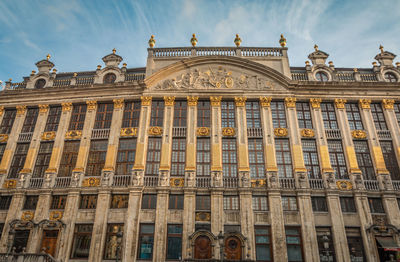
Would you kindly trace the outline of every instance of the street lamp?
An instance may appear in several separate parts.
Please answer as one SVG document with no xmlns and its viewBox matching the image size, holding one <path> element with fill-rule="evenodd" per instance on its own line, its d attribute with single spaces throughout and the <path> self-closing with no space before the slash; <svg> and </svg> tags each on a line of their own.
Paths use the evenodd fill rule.
<svg viewBox="0 0 400 262">
<path fill-rule="evenodd" d="M 10 254 L 12 249 L 14 237 L 16 232 L 14 232 L 16 231 L 12 228 L 9 232 L 7 244 L 7 250 L 8 248 L 7 255 L 8 256 Z"/>
<path fill-rule="evenodd" d="M 123 234 L 124 233 L 120 230 L 119 230 L 116 235 L 117 237 L 117 243 L 116 258 L 116 262 L 120 261 L 119 260 L 119 257 L 120 253 L 122 240 Z"/>
<path fill-rule="evenodd" d="M 218 237 L 218 239 L 220 247 L 220 261 L 223 262 L 224 260 L 224 253 L 223 255 L 224 251 L 223 253 L 224 249 L 223 251 L 224 247 L 224 235 L 221 230 L 220 232 L 217 237 Z"/>
</svg>

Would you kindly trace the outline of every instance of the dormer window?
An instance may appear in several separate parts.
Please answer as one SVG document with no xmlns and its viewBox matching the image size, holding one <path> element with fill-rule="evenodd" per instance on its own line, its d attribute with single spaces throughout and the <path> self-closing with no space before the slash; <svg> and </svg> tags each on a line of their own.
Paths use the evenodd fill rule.
<svg viewBox="0 0 400 262">
<path fill-rule="evenodd" d="M 105 75 L 103 79 L 103 83 L 108 84 L 114 83 L 116 79 L 116 75 L 112 73 L 109 73 Z"/>
<path fill-rule="evenodd" d="M 38 79 L 35 84 L 35 88 L 38 89 L 40 89 L 44 87 L 46 83 L 46 80 L 44 79 Z"/>
<path fill-rule="evenodd" d="M 319 71 L 315 73 L 315 77 L 317 81 L 323 82 L 327 82 L 329 79 L 327 74 L 321 71 Z"/>
<path fill-rule="evenodd" d="M 384 74 L 385 80 L 388 82 L 397 82 L 397 77 L 392 73 L 388 72 Z"/>
</svg>

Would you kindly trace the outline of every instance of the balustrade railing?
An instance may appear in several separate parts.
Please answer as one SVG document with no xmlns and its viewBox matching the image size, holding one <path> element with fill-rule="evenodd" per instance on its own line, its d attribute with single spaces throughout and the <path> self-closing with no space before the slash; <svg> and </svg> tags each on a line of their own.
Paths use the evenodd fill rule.
<svg viewBox="0 0 400 262">
<path fill-rule="evenodd" d="M 325 132 L 327 139 L 341 139 L 341 133 L 339 129 L 326 129 Z"/>
<path fill-rule="evenodd" d="M 324 189 L 324 183 L 323 179 L 309 179 L 310 188 L 313 189 Z"/>
<path fill-rule="evenodd" d="M 337 76 L 338 80 L 342 82 L 354 82 L 355 80 L 353 73 L 338 73 Z"/>
<path fill-rule="evenodd" d="M 236 177 L 223 177 L 223 184 L 225 188 L 237 188 L 238 186 L 238 178 Z"/>
<path fill-rule="evenodd" d="M 66 86 L 70 85 L 71 79 L 57 79 L 53 81 L 53 86 L 55 87 Z"/>
<path fill-rule="evenodd" d="M 248 138 L 259 138 L 263 137 L 263 133 L 262 128 L 247 128 L 247 134 Z"/>
<path fill-rule="evenodd" d="M 364 180 L 364 185 L 367 190 L 375 191 L 379 191 L 379 181 L 375 180 Z"/>
<path fill-rule="evenodd" d="M 248 47 L 242 47 L 241 49 L 240 47 L 241 53 L 241 55 L 245 57 L 268 57 L 272 56 L 276 57 L 283 56 L 281 48 L 266 48 Z"/>
<path fill-rule="evenodd" d="M 129 186 L 131 182 L 131 175 L 114 175 L 113 180 L 113 184 L 111 185 L 118 187 L 122 187 Z"/>
<path fill-rule="evenodd" d="M 235 47 L 194 47 L 196 48 L 188 47 L 176 47 L 174 48 L 155 48 L 151 49 L 154 57 L 159 58 L 166 57 L 164 58 L 173 57 L 178 57 L 201 56 L 232 56 L 255 57 L 276 57 L 283 56 L 282 49 L 280 48 L 268 48 L 246 47 L 237 48 Z"/>
<path fill-rule="evenodd" d="M 45 179 L 41 178 L 30 178 L 29 183 L 29 188 L 41 188 L 43 184 L 43 180 Z"/>
<path fill-rule="evenodd" d="M 26 82 L 18 82 L 16 83 L 11 83 L 11 88 L 7 88 L 10 90 L 12 90 L 25 89 L 26 87 Z"/>
<path fill-rule="evenodd" d="M 125 77 L 125 81 L 135 81 L 144 80 L 145 78 L 145 74 L 143 73 L 137 73 L 135 74 L 126 74 Z"/>
<path fill-rule="evenodd" d="M 173 127 L 172 130 L 172 136 L 175 137 L 186 137 L 186 127 Z"/>
<path fill-rule="evenodd" d="M 79 78 L 76 78 L 76 85 L 90 85 L 94 83 L 94 77 L 83 77 Z"/>
<path fill-rule="evenodd" d="M 32 138 L 33 134 L 33 132 L 29 132 L 31 133 L 20 133 L 18 138 L 18 142 L 30 142 Z"/>
<path fill-rule="evenodd" d="M 281 188 L 286 189 L 294 189 L 296 187 L 295 184 L 295 178 L 279 178 L 280 186 Z"/>
<path fill-rule="evenodd" d="M 94 129 L 92 130 L 92 134 L 91 138 L 94 139 L 108 139 L 110 133 L 110 129 Z"/>
<path fill-rule="evenodd" d="M 363 82 L 376 82 L 378 81 L 376 75 L 374 74 L 360 74 L 360 77 Z"/>
<path fill-rule="evenodd" d="M 56 176 L 55 181 L 54 187 L 57 188 L 66 188 L 70 186 L 71 182 L 71 177 L 57 177 Z"/>
<path fill-rule="evenodd" d="M 199 188 L 209 188 L 211 185 L 211 178 L 209 177 L 196 177 L 196 187 Z"/>
<path fill-rule="evenodd" d="M 389 130 L 377 130 L 377 133 L 380 140 L 391 140 L 391 134 Z"/>
<path fill-rule="evenodd" d="M 396 190 L 400 191 L 400 181 L 398 180 L 392 180 L 392 182 L 394 190 Z"/>
<path fill-rule="evenodd" d="M 144 179 L 144 186 L 149 187 L 153 187 L 158 186 L 158 177 L 156 176 L 145 176 Z"/>
<path fill-rule="evenodd" d="M 294 73 L 290 74 L 292 75 L 292 80 L 304 81 L 308 81 L 309 80 L 307 74 L 305 73 Z"/>
</svg>

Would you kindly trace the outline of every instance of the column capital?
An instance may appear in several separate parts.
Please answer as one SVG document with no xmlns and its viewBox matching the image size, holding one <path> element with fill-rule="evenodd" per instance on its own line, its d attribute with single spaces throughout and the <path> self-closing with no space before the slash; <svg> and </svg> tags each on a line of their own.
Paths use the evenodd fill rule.
<svg viewBox="0 0 400 262">
<path fill-rule="evenodd" d="M 150 106 L 152 101 L 152 96 L 141 96 L 142 106 Z"/>
<path fill-rule="evenodd" d="M 163 99 L 164 97 L 165 106 L 174 106 L 175 102 L 175 96 L 164 96 Z"/>
<path fill-rule="evenodd" d="M 383 99 L 382 102 L 384 109 L 394 109 L 394 105 L 395 101 L 394 99 Z"/>
<path fill-rule="evenodd" d="M 72 103 L 68 102 L 64 103 L 61 103 L 62 107 L 62 111 L 65 112 L 71 111 L 72 109 Z"/>
<path fill-rule="evenodd" d="M 337 109 L 344 109 L 345 107 L 345 103 L 348 101 L 345 99 L 340 99 L 336 98 L 334 101 L 335 105 Z"/>
<path fill-rule="evenodd" d="M 294 108 L 296 105 L 296 98 L 294 97 L 285 97 L 284 101 L 287 108 Z"/>
<path fill-rule="evenodd" d="M 236 97 L 234 98 L 235 102 L 235 103 L 237 107 L 244 107 L 247 99 L 247 97 Z"/>
<path fill-rule="evenodd" d="M 217 107 L 221 105 L 222 96 L 210 96 L 211 106 L 213 106 Z"/>
<path fill-rule="evenodd" d="M 0 116 L 2 116 L 4 112 L 4 106 L 0 106 Z"/>
<path fill-rule="evenodd" d="M 188 107 L 189 106 L 197 106 L 198 100 L 199 97 L 197 96 L 187 96 Z"/>
<path fill-rule="evenodd" d="M 124 99 L 113 99 L 114 107 L 115 109 L 119 109 L 123 107 L 124 103 Z"/>
<path fill-rule="evenodd" d="M 88 111 L 93 110 L 95 110 L 97 106 L 97 100 L 92 100 L 90 101 L 86 101 Z"/>
<path fill-rule="evenodd" d="M 38 106 L 39 108 L 39 112 L 42 113 L 46 113 L 48 111 L 49 107 L 49 105 L 47 104 L 40 104 Z"/>
<path fill-rule="evenodd" d="M 20 106 L 16 106 L 17 111 L 17 115 L 23 115 L 26 111 L 26 105 L 18 105 Z"/>
<path fill-rule="evenodd" d="M 270 107 L 271 99 L 272 101 L 271 97 L 262 97 L 258 98 L 260 99 L 261 106 L 264 107 Z"/>
<path fill-rule="evenodd" d="M 371 100 L 369 99 L 360 99 L 359 101 L 359 105 L 360 105 L 362 109 L 370 109 Z"/>
<path fill-rule="evenodd" d="M 310 103 L 312 108 L 320 108 L 320 103 L 322 102 L 322 98 L 310 98 Z"/>
</svg>

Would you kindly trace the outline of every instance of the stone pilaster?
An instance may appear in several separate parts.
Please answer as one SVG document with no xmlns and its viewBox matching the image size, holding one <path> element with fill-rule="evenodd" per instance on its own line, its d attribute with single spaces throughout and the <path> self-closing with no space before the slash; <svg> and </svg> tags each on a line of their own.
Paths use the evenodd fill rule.
<svg viewBox="0 0 400 262">
<path fill-rule="evenodd" d="M 274 189 L 268 191 L 268 196 L 270 212 L 271 229 L 272 237 L 273 253 L 274 261 L 286 261 L 288 260 L 287 256 L 286 235 L 284 221 L 283 211 L 282 206 L 281 195 L 279 191 Z"/>
<path fill-rule="evenodd" d="M 197 114 L 197 105 L 198 97 L 193 97 L 188 96 L 187 99 L 188 104 L 187 115 L 187 119 L 186 142 L 186 162 L 185 169 L 186 177 L 189 177 L 192 173 L 195 174 L 196 168 L 196 140 Z M 196 177 L 190 177 L 192 180 Z"/>
<path fill-rule="evenodd" d="M 235 97 L 236 111 L 236 124 L 237 128 L 238 160 L 238 166 L 239 174 L 247 173 L 248 175 L 250 168 L 249 169 L 248 147 L 247 130 L 246 111 L 245 107 L 247 98 L 245 97 Z"/>
<path fill-rule="evenodd" d="M 224 220 L 223 197 L 223 190 L 221 189 L 213 189 L 211 192 L 211 232 L 216 236 L 218 235 L 220 231 L 224 232 Z M 220 258 L 219 253 L 218 251 L 216 255 L 215 253 L 215 257 L 218 259 Z M 217 243 L 218 247 L 214 250 L 220 250 L 218 245 Z"/>
<path fill-rule="evenodd" d="M 246 248 L 243 257 L 255 260 L 256 256 L 255 247 L 255 242 L 254 227 L 255 223 L 254 214 L 252 208 L 252 193 L 249 187 L 248 189 L 240 189 L 240 213 L 241 231 L 243 235 L 247 238 Z"/>
<path fill-rule="evenodd" d="M 9 210 L 8 210 L 6 218 L 4 224 L 3 232 L 1 236 L 0 247 L 0 251 L 1 253 L 5 253 L 9 250 L 7 250 L 7 245 L 10 228 L 9 223 L 15 219 L 21 219 L 20 214 L 21 216 L 21 212 L 24 202 L 24 193 L 20 191 L 16 191 L 13 195 Z"/>
<path fill-rule="evenodd" d="M 190 258 L 189 254 L 191 249 L 190 243 L 188 237 L 189 236 L 195 232 L 195 212 L 196 198 L 196 194 L 195 190 L 187 188 L 186 188 L 184 192 L 184 199 L 183 222 L 183 228 L 182 251 L 182 258 Z"/>
<path fill-rule="evenodd" d="M 221 102 L 222 96 L 210 96 L 211 106 L 211 121 L 212 125 L 211 130 L 211 164 L 212 186 L 214 187 L 218 187 L 222 186 L 222 138 L 221 115 Z M 220 232 L 218 230 L 217 234 Z"/>
<path fill-rule="evenodd" d="M 159 189 L 157 196 L 157 209 L 155 221 L 154 247 L 153 248 L 153 261 L 165 261 L 166 255 L 167 231 L 167 223 L 168 201 L 169 191 L 165 189 Z"/>
<path fill-rule="evenodd" d="M 398 160 L 399 158 L 400 160 L 400 126 L 399 126 L 397 118 L 394 111 L 394 102 L 396 102 L 392 99 L 383 99 L 382 104 L 384 113 L 388 128 L 390 131 L 392 139 L 393 145 Z"/>
<path fill-rule="evenodd" d="M 0 106 L 0 122 L 1 124 L 4 116 L 4 112 L 5 112 L 4 106 Z"/>
</svg>

